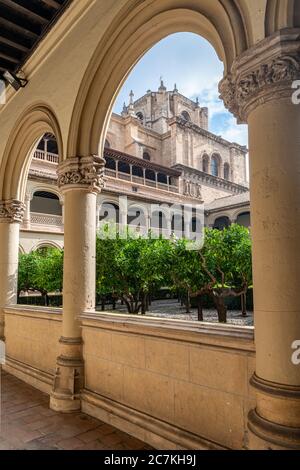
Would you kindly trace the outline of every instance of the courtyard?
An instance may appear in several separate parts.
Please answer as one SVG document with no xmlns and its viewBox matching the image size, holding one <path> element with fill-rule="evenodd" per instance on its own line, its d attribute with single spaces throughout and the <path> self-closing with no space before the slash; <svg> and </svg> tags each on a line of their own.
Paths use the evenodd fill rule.
<svg viewBox="0 0 300 470">
<path fill-rule="evenodd" d="M 300 450 L 300 252 L 299 248 L 300 140 L 300 107 L 297 98 L 300 80 L 300 0 L 33 0 L 7 0 L 0 2 L 0 250 L 1 429 L 0 448 L 15 450 L 164 450 Z M 160 235 L 153 241 L 121 233 L 128 225 Z M 101 223 L 111 216 L 117 229 L 115 238 L 100 237 Z M 182 300 L 153 300 L 163 288 Z M 18 303 L 18 298 L 38 292 L 42 301 Z M 205 235 L 202 245 L 190 245 L 190 233 Z M 117 308 L 100 306 L 113 298 Z M 58 299 L 54 306 L 48 302 L 52 292 Z M 194 303 L 187 314 L 184 301 Z"/>
</svg>

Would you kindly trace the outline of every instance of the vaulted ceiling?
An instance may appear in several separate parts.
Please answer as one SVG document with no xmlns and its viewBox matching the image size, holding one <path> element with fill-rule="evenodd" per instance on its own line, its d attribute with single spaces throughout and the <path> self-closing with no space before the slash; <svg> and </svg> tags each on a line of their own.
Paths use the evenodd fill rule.
<svg viewBox="0 0 300 470">
<path fill-rule="evenodd" d="M 72 0 L 0 0 L 0 77 L 7 70 L 11 72 L 17 72 L 31 54 L 41 40 L 61 15 Z"/>
</svg>

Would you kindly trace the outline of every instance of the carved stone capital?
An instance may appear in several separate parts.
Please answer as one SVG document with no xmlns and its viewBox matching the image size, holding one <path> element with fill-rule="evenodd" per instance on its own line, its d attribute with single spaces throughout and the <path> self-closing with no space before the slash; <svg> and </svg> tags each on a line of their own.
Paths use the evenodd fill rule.
<svg viewBox="0 0 300 470">
<path fill-rule="evenodd" d="M 261 42 L 241 55 L 233 64 L 230 74 L 225 77 L 219 84 L 220 95 L 227 109 L 235 115 L 240 122 L 247 122 L 248 116 L 256 107 L 269 101 L 292 97 L 294 90 L 292 87 L 293 82 L 300 79 L 300 29 L 293 29 L 279 32 Z"/>
<path fill-rule="evenodd" d="M 104 173 L 105 169 L 105 161 L 103 157 L 92 155 L 85 157 L 76 157 L 70 158 L 60 164 L 57 171 L 58 177 L 58 186 L 62 191 L 75 188 L 81 189 L 85 189 L 90 192 L 100 193 L 103 188 L 105 183 Z"/>
<path fill-rule="evenodd" d="M 0 201 L 0 223 L 22 223 L 25 209 L 25 205 L 20 201 L 16 200 L 10 200 L 6 201 Z"/>
</svg>

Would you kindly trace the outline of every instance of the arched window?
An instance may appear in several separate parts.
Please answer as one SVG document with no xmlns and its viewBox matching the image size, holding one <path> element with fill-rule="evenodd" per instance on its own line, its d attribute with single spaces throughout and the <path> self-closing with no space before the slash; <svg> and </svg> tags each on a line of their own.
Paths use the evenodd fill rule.
<svg viewBox="0 0 300 470">
<path fill-rule="evenodd" d="M 152 227 L 155 231 L 159 231 L 159 234 L 162 234 L 164 229 L 165 231 L 167 228 L 167 219 L 165 214 L 161 211 L 154 211 L 151 215 L 151 229 Z"/>
<path fill-rule="evenodd" d="M 115 159 L 109 157 L 105 157 L 106 165 L 105 163 L 106 168 L 113 170 L 116 170 L 116 160 L 113 160 Z"/>
<path fill-rule="evenodd" d="M 56 139 L 54 135 L 50 133 L 46 133 L 39 142 L 37 148 L 37 150 L 46 151 L 53 154 L 58 155 L 58 148 Z"/>
<path fill-rule="evenodd" d="M 208 155 L 204 155 L 202 161 L 202 171 L 206 173 L 210 172 L 209 171 L 209 159 Z"/>
<path fill-rule="evenodd" d="M 215 220 L 214 227 L 213 227 L 214 229 L 223 230 L 229 227 L 230 225 L 230 221 L 228 217 L 224 216 L 222 217 L 220 217 Z"/>
<path fill-rule="evenodd" d="M 118 164 L 118 171 L 122 173 L 130 174 L 130 165 L 125 162 L 121 161 L 119 161 Z"/>
<path fill-rule="evenodd" d="M 220 176 L 219 175 L 220 157 L 216 154 L 214 154 L 211 159 L 211 174 L 216 177 Z"/>
<path fill-rule="evenodd" d="M 228 163 L 225 163 L 224 166 L 224 179 L 229 180 L 230 178 L 230 167 Z"/>
<path fill-rule="evenodd" d="M 128 210 L 127 221 L 128 225 L 136 229 L 146 228 L 147 222 L 146 216 L 144 211 L 142 208 L 136 207 L 129 207 Z"/>
<path fill-rule="evenodd" d="M 188 112 L 187 111 L 183 111 L 181 114 L 181 116 L 185 121 L 190 122 L 191 120 L 191 118 Z"/>
<path fill-rule="evenodd" d="M 142 124 L 144 124 L 144 117 L 142 112 L 137 112 L 136 115 L 139 120 L 141 123 Z"/>
<path fill-rule="evenodd" d="M 107 202 L 103 202 L 100 209 L 99 218 L 101 225 L 110 224 L 119 224 L 120 222 L 120 210 L 118 205 L 113 203 Z"/>
<path fill-rule="evenodd" d="M 151 161 L 151 157 L 149 153 L 150 152 L 144 151 L 143 155 L 143 159 L 147 161 Z"/>
<path fill-rule="evenodd" d="M 31 202 L 30 208 L 32 212 L 38 213 L 55 215 L 62 216 L 62 207 L 60 203 L 59 198 L 56 194 L 50 192 L 44 191 L 36 191 Z"/>
<path fill-rule="evenodd" d="M 240 214 L 239 214 L 236 220 L 236 223 L 239 225 L 243 226 L 247 228 L 249 228 L 251 227 L 251 223 L 250 212 L 245 212 Z"/>
</svg>

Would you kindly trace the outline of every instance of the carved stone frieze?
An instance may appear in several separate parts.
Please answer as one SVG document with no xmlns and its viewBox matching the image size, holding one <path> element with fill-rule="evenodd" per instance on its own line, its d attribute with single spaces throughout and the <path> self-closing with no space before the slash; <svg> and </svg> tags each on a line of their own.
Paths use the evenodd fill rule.
<svg viewBox="0 0 300 470">
<path fill-rule="evenodd" d="M 237 117 L 240 122 L 246 122 L 249 113 L 259 105 L 269 101 L 278 99 L 282 97 L 292 97 L 293 92 L 292 83 L 300 78 L 300 44 L 295 31 L 290 34 L 283 37 L 279 35 L 277 37 L 265 40 L 236 60 L 230 73 L 220 82 L 219 87 L 220 95 L 227 109 Z"/>
<path fill-rule="evenodd" d="M 76 157 L 67 159 L 67 160 L 59 165 L 57 173 L 58 175 L 58 186 L 62 189 L 66 189 L 71 186 L 76 186 L 81 188 L 85 188 L 92 192 L 101 192 L 105 183 L 104 171 L 105 173 L 105 162 L 104 158 L 94 155 L 86 157 Z"/>
<path fill-rule="evenodd" d="M 23 218 L 25 210 L 25 206 L 21 201 L 15 200 L 8 200 L 6 201 L 0 201 L 0 223 L 6 223 L 21 223 L 23 220 Z"/>
</svg>

